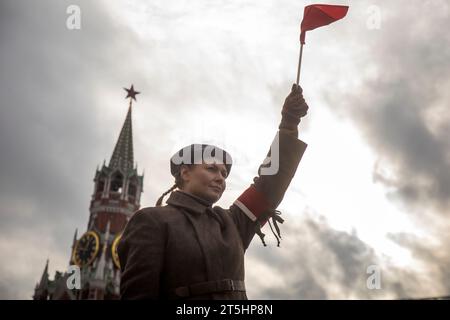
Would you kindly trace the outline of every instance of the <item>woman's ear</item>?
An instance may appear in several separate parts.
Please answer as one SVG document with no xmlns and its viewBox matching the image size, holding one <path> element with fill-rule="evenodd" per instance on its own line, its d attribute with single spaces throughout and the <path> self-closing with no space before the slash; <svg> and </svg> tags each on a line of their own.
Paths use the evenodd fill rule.
<svg viewBox="0 0 450 320">
<path fill-rule="evenodd" d="M 190 180 L 190 168 L 188 166 L 184 165 L 182 165 L 180 169 L 180 177 L 184 184 Z"/>
</svg>

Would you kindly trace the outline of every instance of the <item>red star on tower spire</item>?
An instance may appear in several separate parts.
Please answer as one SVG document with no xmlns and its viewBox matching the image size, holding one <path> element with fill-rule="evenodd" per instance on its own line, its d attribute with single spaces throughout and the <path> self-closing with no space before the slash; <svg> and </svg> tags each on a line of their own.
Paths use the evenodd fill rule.
<svg viewBox="0 0 450 320">
<path fill-rule="evenodd" d="M 134 90 L 134 88 L 132 84 L 130 89 L 124 88 L 124 90 L 128 92 L 127 93 L 126 99 L 129 98 L 130 98 L 130 103 L 132 98 L 133 99 L 136 101 L 137 101 L 135 96 L 138 94 L 140 94 L 140 92 Z"/>
</svg>

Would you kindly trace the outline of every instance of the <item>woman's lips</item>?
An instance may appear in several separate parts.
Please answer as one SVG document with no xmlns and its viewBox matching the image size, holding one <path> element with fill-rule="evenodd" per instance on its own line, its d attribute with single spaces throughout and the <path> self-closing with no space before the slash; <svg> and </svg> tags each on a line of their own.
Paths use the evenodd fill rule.
<svg viewBox="0 0 450 320">
<path fill-rule="evenodd" d="M 222 188 L 214 186 L 209 187 L 215 190 L 220 193 L 222 192 Z"/>
</svg>

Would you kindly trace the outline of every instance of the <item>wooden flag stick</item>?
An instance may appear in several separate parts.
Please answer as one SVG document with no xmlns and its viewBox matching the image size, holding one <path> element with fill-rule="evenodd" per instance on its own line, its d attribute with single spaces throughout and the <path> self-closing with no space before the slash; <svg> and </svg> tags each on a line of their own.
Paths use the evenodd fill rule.
<svg viewBox="0 0 450 320">
<path fill-rule="evenodd" d="M 301 68 L 302 57 L 303 49 L 303 44 L 301 44 L 300 51 L 298 67 L 297 77 L 296 84 L 299 85 L 299 83 Z"/>
</svg>

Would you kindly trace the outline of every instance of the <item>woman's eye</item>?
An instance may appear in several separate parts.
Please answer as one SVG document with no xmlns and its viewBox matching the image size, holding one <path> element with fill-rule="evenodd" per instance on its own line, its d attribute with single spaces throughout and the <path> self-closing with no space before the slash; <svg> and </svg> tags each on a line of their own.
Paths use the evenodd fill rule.
<svg viewBox="0 0 450 320">
<path fill-rule="evenodd" d="M 215 171 L 219 171 L 219 169 L 215 166 L 209 166 L 208 165 L 207 170 L 217 172 Z M 220 171 L 221 175 L 225 178 L 227 178 L 227 172 L 225 171 Z"/>
</svg>

